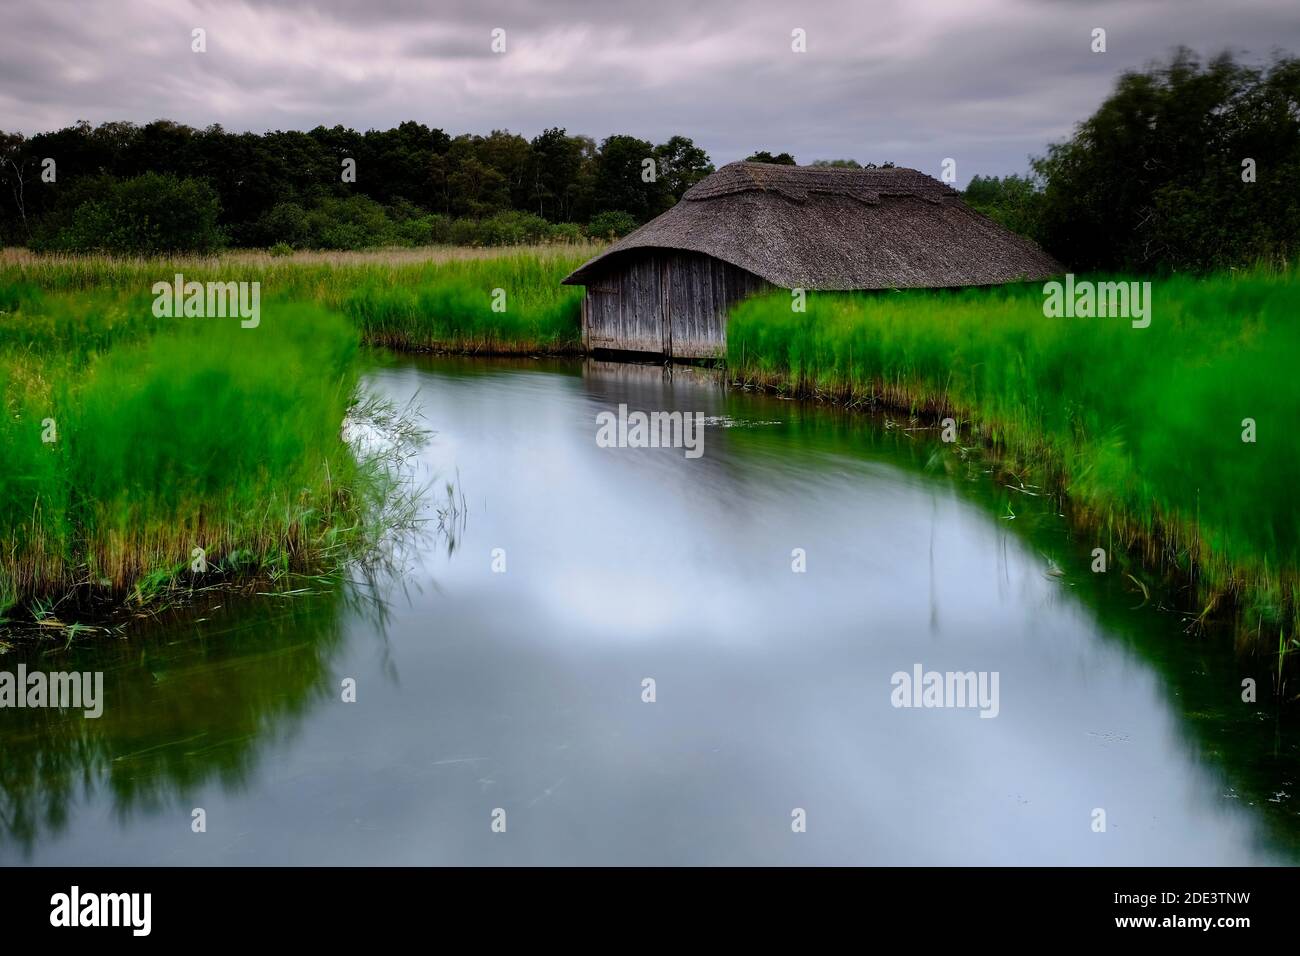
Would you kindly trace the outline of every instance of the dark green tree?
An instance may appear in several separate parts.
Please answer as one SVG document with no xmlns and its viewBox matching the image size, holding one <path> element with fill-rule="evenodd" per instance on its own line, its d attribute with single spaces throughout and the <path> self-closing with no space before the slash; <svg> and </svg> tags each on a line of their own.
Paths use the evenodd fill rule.
<svg viewBox="0 0 1300 956">
<path fill-rule="evenodd" d="M 683 136 L 674 136 L 654 150 L 658 165 L 658 175 L 664 186 L 666 204 L 670 206 L 680 200 L 685 191 L 714 171 L 714 167 L 705 151 L 694 144 L 692 140 Z"/>
<path fill-rule="evenodd" d="M 1206 269 L 1270 258 L 1293 258 L 1300 246 L 1300 193 L 1295 187 L 1300 168 L 1300 60 L 1282 57 L 1266 68 L 1244 67 L 1226 53 L 1204 64 L 1192 50 L 1179 49 L 1168 62 L 1123 75 L 1096 113 L 1078 126 L 1072 139 L 1052 146 L 1032 167 L 1043 180 L 1041 235 L 1046 248 L 1073 268 L 1124 270 Z M 1254 183 L 1242 178 L 1253 171 Z"/>
<path fill-rule="evenodd" d="M 1000 177 L 975 175 L 963 193 L 963 198 L 968 205 L 1013 231 L 1035 240 L 1041 239 L 1040 226 L 1042 207 L 1042 193 L 1038 183 L 1031 176 L 1011 175 Z"/>
<path fill-rule="evenodd" d="M 497 171 L 503 177 L 508 194 L 510 208 L 529 209 L 532 191 L 531 175 L 533 167 L 532 154 L 529 142 L 524 137 L 501 130 L 494 130 L 486 137 L 479 139 L 476 143 L 477 159 L 486 166 Z"/>
<path fill-rule="evenodd" d="M 210 252 L 221 246 L 224 238 L 218 226 L 219 204 L 216 192 L 205 182 L 193 179 L 182 179 L 166 174 L 146 173 L 142 176 L 120 181 L 106 178 L 96 185 L 94 198 L 88 198 L 74 209 L 66 226 L 46 235 L 40 245 L 46 249 L 69 252 L 103 252 L 125 255 L 146 255 L 179 252 Z"/>
<path fill-rule="evenodd" d="M 593 203 L 595 213 L 620 210 L 630 214 L 639 222 L 645 222 L 665 208 L 667 192 L 664 181 L 656 174 L 653 181 L 645 181 L 646 160 L 656 160 L 655 147 L 647 141 L 628 135 L 616 135 L 606 138 L 601 144 L 596 164 Z"/>
<path fill-rule="evenodd" d="M 570 137 L 563 128 L 549 128 L 531 141 L 531 190 L 529 198 L 530 208 L 535 208 L 538 214 L 553 221 L 570 221 L 576 186 L 583 161 L 583 143 L 579 137 Z"/>
</svg>

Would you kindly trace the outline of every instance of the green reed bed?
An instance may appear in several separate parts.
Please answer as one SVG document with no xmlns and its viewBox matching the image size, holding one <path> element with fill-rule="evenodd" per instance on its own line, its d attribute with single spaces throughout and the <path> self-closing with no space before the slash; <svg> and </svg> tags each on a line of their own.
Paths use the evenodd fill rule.
<svg viewBox="0 0 1300 956">
<path fill-rule="evenodd" d="M 582 263 L 581 259 L 513 254 L 491 259 L 447 263 L 402 273 L 398 282 L 367 274 L 359 275 L 349 289 L 331 303 L 356 322 L 367 342 L 404 349 L 427 349 L 494 354 L 575 353 L 581 350 L 580 307 L 582 288 L 560 285 L 562 277 Z"/>
<path fill-rule="evenodd" d="M 356 454 L 343 438 L 344 419 L 357 411 L 359 333 L 345 318 L 312 305 L 266 304 L 258 328 L 242 329 L 237 319 L 156 319 L 145 299 L 105 291 L 66 296 L 17 292 L 12 285 L 0 288 L 0 450 L 0 613 L 18 603 L 39 619 L 62 597 L 98 593 L 142 597 L 178 582 L 211 580 L 191 572 L 197 557 L 218 573 L 334 568 L 372 545 L 383 533 L 392 479 L 381 458 Z"/>
<path fill-rule="evenodd" d="M 1099 545 L 1117 540 L 1194 577 L 1206 610 L 1225 596 L 1247 608 L 1246 622 L 1268 645 L 1293 643 L 1300 604 L 1300 448 L 1294 425 L 1300 406 L 1300 282 L 1295 273 L 1258 272 L 1234 276 L 1154 280 L 1149 328 L 1134 328 L 1126 318 L 1045 318 L 1041 284 L 949 292 L 924 291 L 813 295 L 805 313 L 792 312 L 790 294 L 778 293 L 739 304 L 728 321 L 728 364 L 734 379 L 767 387 L 847 401 L 867 400 L 938 417 L 950 414 L 983 438 L 1056 478 L 1083 524 L 1098 530 Z M 1255 442 L 1243 441 L 1244 419 L 1255 420 Z"/>
<path fill-rule="evenodd" d="M 509 354 L 566 353 L 581 351 L 580 316 L 581 288 L 561 285 L 559 281 L 593 255 L 598 245 L 529 247 L 484 255 L 465 250 L 428 250 L 418 258 L 409 250 L 360 254 L 307 255 L 279 258 L 263 254 L 241 253 L 161 260 L 112 258 L 101 256 L 37 256 L 12 249 L 0 254 L 0 287 L 39 293 L 111 291 L 122 296 L 144 296 L 156 281 L 171 281 L 178 272 L 188 281 L 259 281 L 264 301 L 311 302 L 342 312 L 356 324 L 367 343 L 403 349 Z"/>
<path fill-rule="evenodd" d="M 0 451 L 0 612 L 54 620 L 59 601 L 101 593 L 142 599 L 182 584 L 208 580 L 190 571 L 198 551 L 211 571 L 245 573 L 342 567 L 347 560 L 377 547 L 385 532 L 410 520 L 412 497 L 392 475 L 393 443 L 363 453 L 343 440 L 345 422 L 367 417 L 408 444 L 420 431 L 392 410 L 359 400 L 356 354 L 362 342 L 404 348 L 508 354 L 579 351 L 579 290 L 559 281 L 594 253 L 585 247 L 535 247 L 488 255 L 460 249 L 278 257 L 254 252 L 154 260 L 83 256 L 38 256 L 19 250 L 0 251 Z M 241 328 L 239 318 L 160 317 L 154 314 L 154 283 L 171 282 L 178 273 L 186 282 L 259 283 L 262 321 L 254 328 Z"/>
</svg>

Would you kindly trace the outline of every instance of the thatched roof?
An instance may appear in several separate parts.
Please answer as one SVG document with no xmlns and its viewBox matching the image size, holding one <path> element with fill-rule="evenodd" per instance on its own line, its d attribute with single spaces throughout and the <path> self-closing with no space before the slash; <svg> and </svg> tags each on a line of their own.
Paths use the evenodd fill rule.
<svg viewBox="0 0 1300 956">
<path fill-rule="evenodd" d="M 912 168 L 852 169 L 789 166 L 742 162 L 727 165 L 689 189 L 675 207 L 618 241 L 565 279 L 566 284 L 583 284 L 635 250 L 661 248 L 699 252 L 736 265 L 780 287 L 837 290 L 982 285 L 1047 278 L 1065 271 L 1062 266 L 1032 243 L 968 208 L 952 188 Z"/>
</svg>

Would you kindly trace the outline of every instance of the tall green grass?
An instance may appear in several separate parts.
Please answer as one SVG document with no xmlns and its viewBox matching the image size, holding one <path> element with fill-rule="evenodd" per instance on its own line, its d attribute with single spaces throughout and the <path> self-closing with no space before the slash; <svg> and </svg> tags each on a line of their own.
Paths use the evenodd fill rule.
<svg viewBox="0 0 1300 956">
<path fill-rule="evenodd" d="M 463 251 L 291 257 L 241 254 L 163 260 L 76 256 L 37 256 L 5 250 L 0 256 L 0 446 L 0 613 L 17 603 L 32 608 L 59 594 L 143 592 L 185 577 L 194 548 L 202 548 L 207 562 L 224 570 L 321 566 L 371 547 L 407 501 L 377 458 L 348 446 L 342 433 L 348 414 L 357 415 L 357 347 L 363 342 L 406 348 L 496 353 L 578 352 L 580 290 L 559 283 L 594 250 L 548 247 L 482 256 Z M 175 319 L 154 317 L 152 286 L 179 273 L 188 281 L 247 281 L 261 284 L 262 324 L 244 330 L 236 319 Z M 410 438 L 409 422 L 395 427 Z"/>
<path fill-rule="evenodd" d="M 981 436 L 1054 473 L 1089 524 L 1102 525 L 1196 578 L 1207 604 L 1229 595 L 1248 603 L 1256 626 L 1295 630 L 1300 571 L 1300 446 L 1294 429 L 1300 409 L 1300 282 L 1295 273 L 1260 272 L 1239 276 L 1179 277 L 1153 282 L 1151 326 L 1137 330 L 1124 318 L 1044 318 L 1041 285 L 972 290 L 813 295 L 805 313 L 794 313 L 788 293 L 745 301 L 734 310 L 728 323 L 728 365 L 737 379 L 808 395 L 881 402 L 920 413 L 951 415 L 974 426 Z M 1255 420 L 1258 440 L 1243 443 L 1243 419 Z"/>
<path fill-rule="evenodd" d="M 196 547 L 213 569 L 311 567 L 333 560 L 372 537 L 387 489 L 379 462 L 355 455 L 343 438 L 343 424 L 357 399 L 359 333 L 343 316 L 311 305 L 265 305 L 259 327 L 244 330 L 237 319 L 155 320 L 146 302 L 86 292 L 72 301 L 57 296 L 25 300 L 23 307 L 0 316 L 0 443 L 6 462 L 0 473 L 0 608 L 85 588 L 121 594 L 172 580 L 187 573 Z"/>
<path fill-rule="evenodd" d="M 513 254 L 490 259 L 455 262 L 424 269 L 397 282 L 370 275 L 359 275 L 342 295 L 330 294 L 329 301 L 356 322 L 367 342 L 406 349 L 436 349 L 497 354 L 577 352 L 581 350 L 580 305 L 583 289 L 559 284 L 564 275 L 581 264 L 581 260 L 555 256 L 545 259 L 530 255 Z"/>
<path fill-rule="evenodd" d="M 448 254 L 414 258 L 404 252 L 286 258 L 242 254 L 174 259 L 125 259 L 96 256 L 36 256 L 7 252 L 0 259 L 0 310 L 6 297 L 95 292 L 133 298 L 145 295 L 153 283 L 183 272 L 186 281 L 260 281 L 263 301 L 310 302 L 344 313 L 356 324 L 366 342 L 398 348 L 512 354 L 580 352 L 580 308 L 582 288 L 561 285 L 561 279 L 588 259 L 598 246 L 530 248 L 489 255 Z"/>
</svg>

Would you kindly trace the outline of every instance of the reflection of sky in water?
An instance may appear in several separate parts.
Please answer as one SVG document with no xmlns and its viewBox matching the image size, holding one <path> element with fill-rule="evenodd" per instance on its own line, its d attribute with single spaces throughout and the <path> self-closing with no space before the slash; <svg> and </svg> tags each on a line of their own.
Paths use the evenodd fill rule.
<svg viewBox="0 0 1300 956">
<path fill-rule="evenodd" d="M 316 703 L 294 735 L 267 745 L 245 787 L 199 786 L 182 807 L 114 823 L 95 801 L 34 854 L 38 862 L 749 863 L 1274 863 L 1259 821 L 1248 807 L 1225 799 L 1220 771 L 1196 758 L 1160 675 L 1117 640 L 1102 636 L 1096 617 L 1063 582 L 1044 575 L 1047 560 L 984 507 L 868 442 L 869 428 L 812 429 L 808 407 L 723 392 L 680 375 L 668 391 L 653 371 L 589 369 L 583 377 L 439 361 L 433 375 L 406 364 L 377 373 L 377 382 L 401 403 L 419 388 L 433 438 L 424 453 L 431 477 L 458 477 L 470 512 L 456 553 L 433 547 L 420 556 L 381 641 L 367 616 L 344 618 L 348 638 L 332 660 L 332 679 L 358 678 L 358 704 Z M 703 459 L 687 460 L 680 450 L 597 448 L 594 415 L 623 401 L 640 408 L 674 407 L 726 418 L 726 427 L 707 428 Z M 890 674 L 921 662 L 927 670 L 1000 671 L 1000 717 L 981 721 L 976 710 L 896 710 L 889 705 Z M 188 833 L 188 806 L 208 809 L 208 834 Z M 489 832 L 492 808 L 508 810 L 508 834 Z M 807 809 L 808 833 L 790 833 L 791 808 Z M 807 550 L 807 574 L 790 573 L 791 548 Z M 491 574 L 491 549 L 507 549 L 508 573 Z M 1106 808 L 1109 833 L 1090 832 L 1092 808 Z M 657 703 L 640 702 L 642 678 L 657 680 Z"/>
</svg>

